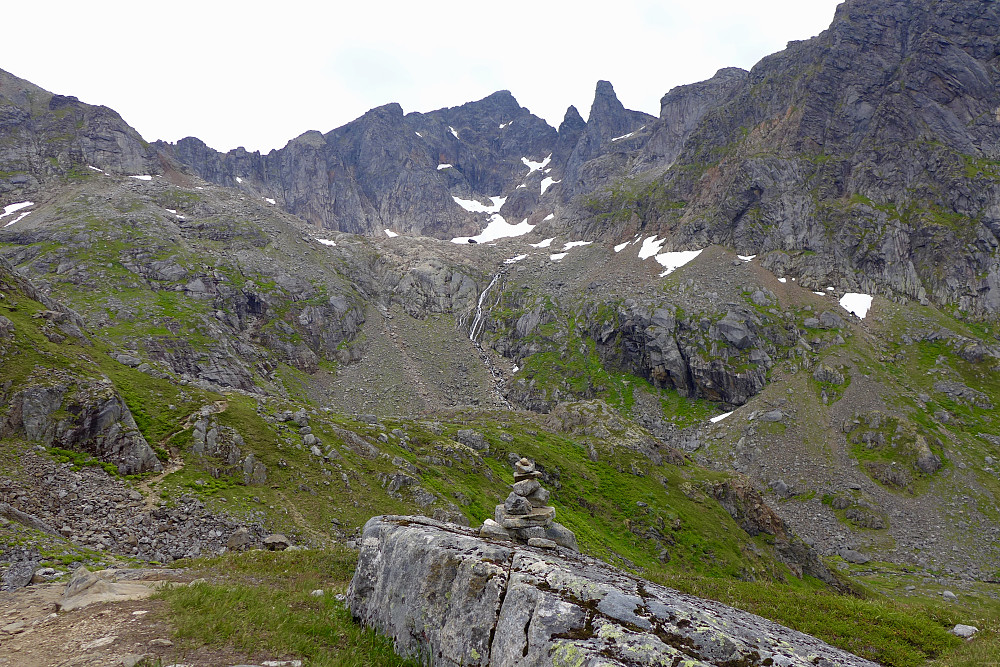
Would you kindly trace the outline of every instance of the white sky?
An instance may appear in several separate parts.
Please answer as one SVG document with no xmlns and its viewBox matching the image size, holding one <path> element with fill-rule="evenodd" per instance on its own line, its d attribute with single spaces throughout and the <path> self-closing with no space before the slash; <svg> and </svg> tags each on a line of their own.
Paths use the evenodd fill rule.
<svg viewBox="0 0 1000 667">
<path fill-rule="evenodd" d="M 749 68 L 763 56 L 782 49 L 788 40 L 809 38 L 828 27 L 839 0 L 717 0 L 708 4 L 685 0 L 620 0 L 612 4 L 561 0 L 453 3 L 449 5 L 411 0 L 258 1 L 176 0 L 165 2 L 50 0 L 6 3 L 3 9 L 4 36 L 0 43 L 0 67 L 48 90 L 114 108 L 148 140 L 175 140 L 193 134 L 220 151 L 242 146 L 267 152 L 309 129 L 327 132 L 380 105 L 398 101 L 406 112 L 432 110 L 479 99 L 499 89 L 509 89 L 521 104 L 557 127 L 570 103 L 587 118 L 597 79 L 610 80 L 624 106 L 658 115 L 660 97 L 673 86 L 703 80 L 725 65 Z"/>
</svg>

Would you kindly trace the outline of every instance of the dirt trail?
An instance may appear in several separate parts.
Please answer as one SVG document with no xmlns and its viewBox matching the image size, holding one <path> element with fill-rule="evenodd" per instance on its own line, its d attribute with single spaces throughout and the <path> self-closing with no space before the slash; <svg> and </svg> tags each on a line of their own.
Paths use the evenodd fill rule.
<svg viewBox="0 0 1000 667">
<path fill-rule="evenodd" d="M 154 509 L 158 504 L 157 497 L 153 490 L 154 486 L 167 476 L 184 468 L 184 460 L 180 457 L 169 459 L 161 473 L 145 479 L 138 484 L 138 489 L 144 497 L 147 509 Z M 165 437 L 158 443 L 161 448 L 166 449 L 167 442 L 176 435 L 192 428 L 198 417 L 208 414 L 217 414 L 225 411 L 228 407 L 228 402 L 225 398 L 202 408 L 188 416 L 181 428 Z"/>
<path fill-rule="evenodd" d="M 173 639 L 175 629 L 169 621 L 167 602 L 151 599 L 97 603 L 74 611 L 55 613 L 55 605 L 65 589 L 65 583 L 34 584 L 14 592 L 0 592 L 0 667 L 105 667 L 123 664 L 123 659 L 145 656 L 151 664 L 182 664 L 194 667 L 226 667 L 242 664 L 260 664 L 273 656 L 240 654 L 227 647 L 186 647 L 181 641 Z M 185 571 L 162 570 L 162 579 L 185 582 L 196 576 Z M 148 576 L 159 581 L 157 570 L 149 570 Z"/>
</svg>

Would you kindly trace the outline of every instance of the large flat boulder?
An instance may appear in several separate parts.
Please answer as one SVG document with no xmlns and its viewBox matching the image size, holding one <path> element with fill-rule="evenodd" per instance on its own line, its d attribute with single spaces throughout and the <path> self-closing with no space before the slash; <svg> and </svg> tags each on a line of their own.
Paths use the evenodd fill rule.
<svg viewBox="0 0 1000 667">
<path fill-rule="evenodd" d="M 365 525 L 357 569 L 348 592 L 348 605 L 356 618 L 390 636 L 401 654 L 420 657 L 435 665 L 541 666 L 564 665 L 588 666 L 685 664 L 691 667 L 721 665 L 803 667 L 877 667 L 874 663 L 845 652 L 810 636 L 716 602 L 700 599 L 636 578 L 595 559 L 560 548 L 557 552 L 480 538 L 474 530 L 419 517 L 380 516 Z"/>
</svg>

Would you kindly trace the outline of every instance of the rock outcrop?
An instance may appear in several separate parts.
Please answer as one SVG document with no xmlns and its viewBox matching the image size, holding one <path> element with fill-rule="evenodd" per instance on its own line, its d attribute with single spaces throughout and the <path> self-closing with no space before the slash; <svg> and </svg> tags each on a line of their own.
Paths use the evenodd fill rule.
<svg viewBox="0 0 1000 667">
<path fill-rule="evenodd" d="M 138 428 L 128 407 L 109 382 L 83 385 L 66 383 L 42 384 L 29 386 L 17 392 L 3 403 L 8 408 L 0 424 L 0 436 L 7 437 L 17 435 L 52 446 L 86 452 L 101 460 L 116 465 L 120 474 L 133 474 L 162 471 L 162 466 L 155 453 Z"/>
<path fill-rule="evenodd" d="M 699 599 L 635 578 L 594 559 L 567 551 L 555 553 L 480 538 L 468 529 L 423 518 L 386 516 L 372 518 L 364 528 L 358 566 L 348 592 L 348 604 L 354 617 L 390 636 L 401 654 L 419 657 L 434 665 L 491 665 L 495 667 L 542 665 L 661 665 L 666 664 L 807 667 L 875 667 L 874 663 L 841 651 L 812 637 L 715 602 Z"/>
<path fill-rule="evenodd" d="M 54 95 L 33 84 L 0 69 L 0 157 L 0 195 L 11 193 L 16 197 L 26 197 L 38 191 L 39 187 L 50 180 L 62 177 L 88 175 L 89 165 L 114 174 L 133 175 L 157 173 L 161 170 L 155 151 L 114 111 L 106 107 L 88 105 L 71 96 Z"/>
</svg>

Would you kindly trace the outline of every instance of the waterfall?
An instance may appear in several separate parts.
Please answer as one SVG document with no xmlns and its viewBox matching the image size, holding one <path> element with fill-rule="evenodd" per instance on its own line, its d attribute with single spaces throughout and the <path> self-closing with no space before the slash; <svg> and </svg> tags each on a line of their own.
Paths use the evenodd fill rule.
<svg viewBox="0 0 1000 667">
<path fill-rule="evenodd" d="M 477 332 L 483 321 L 483 303 L 488 293 L 501 276 L 503 272 L 497 272 L 489 284 L 480 295 L 477 304 L 476 311 L 469 333 L 469 339 L 475 341 Z"/>
<path fill-rule="evenodd" d="M 492 392 L 500 406 L 509 410 L 514 409 L 505 397 L 504 387 L 505 383 L 504 376 L 491 357 L 476 339 L 477 334 L 481 333 L 484 320 L 483 308 L 487 295 L 503 274 L 502 270 L 494 275 L 493 279 L 480 295 L 477 304 L 475 315 L 469 331 L 469 338 L 476 349 L 480 358 L 486 367 L 492 382 Z M 497 305 L 502 297 L 502 290 L 493 306 Z"/>
</svg>

